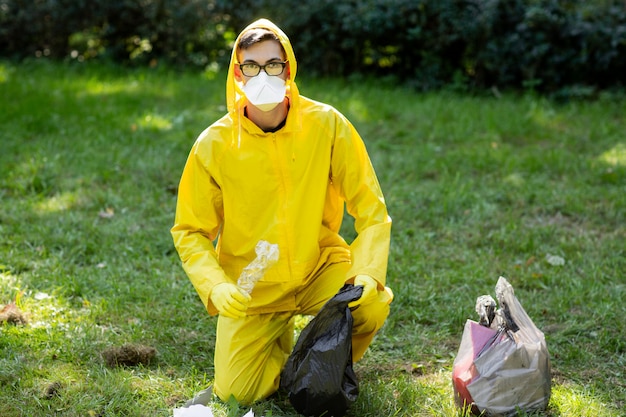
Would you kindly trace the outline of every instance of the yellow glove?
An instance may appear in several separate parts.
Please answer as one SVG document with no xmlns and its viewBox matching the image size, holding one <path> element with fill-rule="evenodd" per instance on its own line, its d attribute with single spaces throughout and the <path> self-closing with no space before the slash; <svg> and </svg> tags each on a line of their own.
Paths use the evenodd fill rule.
<svg viewBox="0 0 626 417">
<path fill-rule="evenodd" d="M 235 284 L 229 283 L 220 283 L 213 288 L 210 295 L 210 299 L 218 311 L 220 315 L 231 318 L 241 318 L 246 316 L 246 311 L 251 298 L 251 296 L 242 292 Z"/>
<path fill-rule="evenodd" d="M 366 305 L 371 303 L 375 301 L 378 296 L 378 284 L 376 280 L 371 277 L 367 275 L 358 275 L 355 277 L 354 284 L 356 286 L 363 286 L 363 290 L 362 295 L 359 299 L 354 301 L 349 304 L 349 307 L 352 308 L 356 307 L 360 305 Z"/>
</svg>

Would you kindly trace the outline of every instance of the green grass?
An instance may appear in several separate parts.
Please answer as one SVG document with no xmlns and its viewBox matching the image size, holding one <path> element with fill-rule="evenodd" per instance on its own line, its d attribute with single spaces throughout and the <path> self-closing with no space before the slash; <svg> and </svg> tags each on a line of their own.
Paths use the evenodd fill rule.
<svg viewBox="0 0 626 417">
<path fill-rule="evenodd" d="M 626 317 L 626 118 L 624 97 L 606 95 L 593 102 L 555 103 L 534 95 L 472 96 L 444 93 L 417 94 L 403 89 L 361 81 L 318 80 L 300 79 L 301 93 L 335 105 L 351 119 L 365 139 L 394 220 L 388 279 L 396 294 L 391 315 L 363 361 L 356 365 L 362 391 L 349 416 L 461 416 L 452 399 L 451 370 L 466 319 L 474 319 L 474 301 L 479 294 L 493 294 L 498 275 L 507 276 L 528 314 L 545 333 L 553 367 L 553 396 L 544 417 L 620 416 L 626 406 L 625 364 Z M 28 325 L 0 325 L 0 416 L 165 416 L 212 381 L 215 318 L 209 318 L 181 268 L 169 234 L 174 214 L 175 190 L 188 152 L 198 133 L 224 113 L 224 75 L 30 62 L 19 64 L 0 61 L 0 306 L 15 300 L 27 317 Z M 100 355 L 105 348 L 132 342 L 155 347 L 159 353 L 149 366 L 108 368 Z M 296 415 L 285 399 L 278 397 L 253 406 L 257 416 L 291 417 Z M 247 409 L 215 402 L 217 417 L 242 416 Z M 546 261 L 547 254 L 561 256 L 566 264 L 557 267 Z M 345 234 L 353 236 L 348 220 Z"/>
</svg>

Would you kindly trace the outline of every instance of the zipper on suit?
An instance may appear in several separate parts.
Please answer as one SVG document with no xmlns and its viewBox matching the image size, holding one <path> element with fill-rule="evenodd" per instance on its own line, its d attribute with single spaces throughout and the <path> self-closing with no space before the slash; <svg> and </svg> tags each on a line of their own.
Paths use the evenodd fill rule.
<svg viewBox="0 0 626 417">
<path fill-rule="evenodd" d="M 273 144 L 275 159 L 277 167 L 276 171 L 279 177 L 282 191 L 281 193 L 285 202 L 288 200 L 288 191 L 286 181 L 285 164 L 282 160 L 282 155 L 276 137 L 276 133 L 271 133 L 271 139 Z M 286 257 L 290 275 L 292 274 L 292 263 L 290 250 L 292 246 L 292 237 L 288 227 L 284 229 L 284 235 L 286 239 L 286 247 L 281 249 L 286 249 L 287 251 Z M 287 218 L 287 224 L 290 224 L 291 219 Z"/>
</svg>

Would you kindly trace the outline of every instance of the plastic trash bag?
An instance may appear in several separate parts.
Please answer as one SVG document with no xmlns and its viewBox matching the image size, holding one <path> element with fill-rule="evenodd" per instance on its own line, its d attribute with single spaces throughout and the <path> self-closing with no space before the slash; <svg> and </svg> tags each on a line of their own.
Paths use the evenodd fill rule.
<svg viewBox="0 0 626 417">
<path fill-rule="evenodd" d="M 551 393 L 551 377 L 549 355 L 544 335 L 534 324 L 515 296 L 513 288 L 504 277 L 500 277 L 496 286 L 496 294 L 500 308 L 494 314 L 490 314 L 492 303 L 489 296 L 481 296 L 477 301 L 476 309 L 480 317 L 480 323 L 471 320 L 467 320 L 458 352 L 453 365 L 453 386 L 457 405 L 461 407 L 470 407 L 473 414 L 483 413 L 488 416 L 516 416 L 518 409 L 527 412 L 546 409 Z"/>
<path fill-rule="evenodd" d="M 352 334 L 353 318 L 347 303 L 361 298 L 363 287 L 346 284 L 334 297 L 329 300 L 303 330 L 282 372 L 280 386 L 287 391 L 292 406 L 300 413 L 307 416 L 343 416 L 358 395 L 358 382 L 353 369 L 352 356 Z"/>
</svg>

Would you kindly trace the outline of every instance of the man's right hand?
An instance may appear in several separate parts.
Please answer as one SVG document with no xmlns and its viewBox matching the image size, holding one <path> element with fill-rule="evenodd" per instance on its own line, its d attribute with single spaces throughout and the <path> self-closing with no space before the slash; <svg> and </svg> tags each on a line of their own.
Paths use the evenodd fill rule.
<svg viewBox="0 0 626 417">
<path fill-rule="evenodd" d="M 251 300 L 251 296 L 240 291 L 240 290 L 235 284 L 229 283 L 220 283 L 213 288 L 209 298 L 218 311 L 220 315 L 231 318 L 241 318 L 246 316 L 246 311 Z"/>
</svg>

